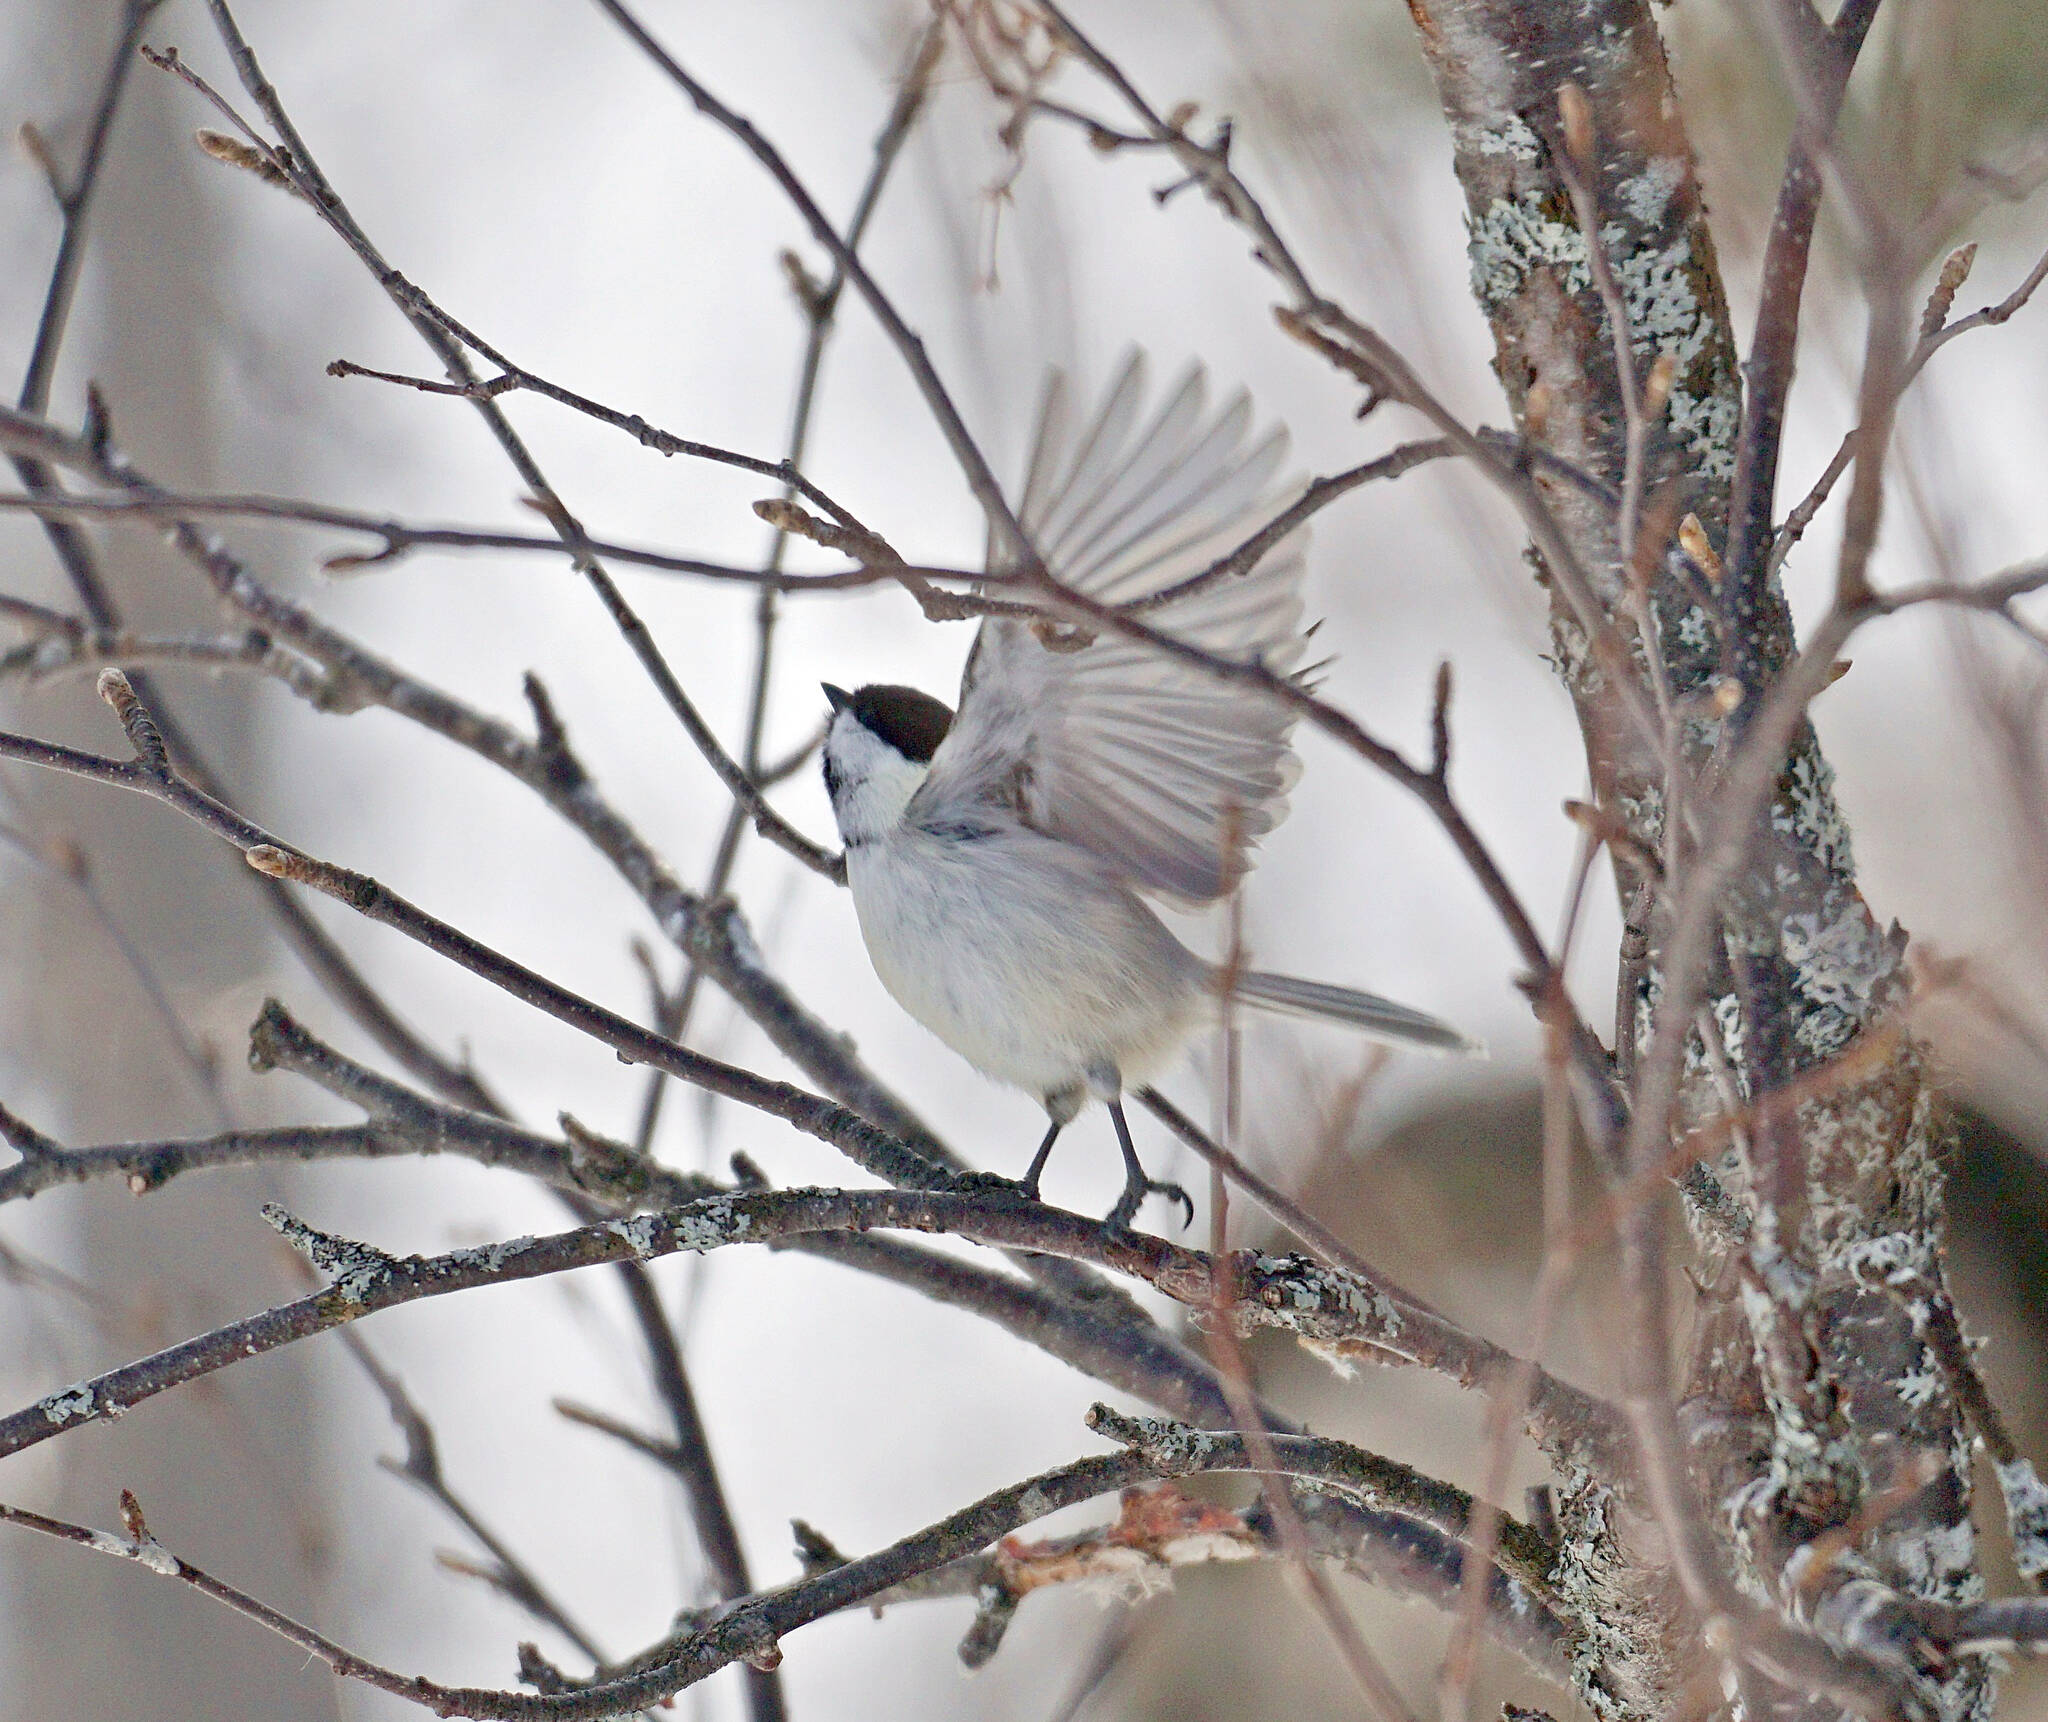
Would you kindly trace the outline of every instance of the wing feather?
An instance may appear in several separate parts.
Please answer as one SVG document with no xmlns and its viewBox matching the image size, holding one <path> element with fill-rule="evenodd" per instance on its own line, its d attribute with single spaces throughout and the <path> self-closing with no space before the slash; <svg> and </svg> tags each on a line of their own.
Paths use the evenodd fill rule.
<svg viewBox="0 0 2048 1722">
<path fill-rule="evenodd" d="M 1139 439 L 1136 449 L 1121 457 L 1110 470 L 1089 475 L 1095 481 L 1087 488 L 1074 486 L 1045 524 L 1041 552 L 1055 565 L 1072 570 L 1071 578 L 1080 580 L 1086 567 L 1100 563 L 1097 553 L 1105 537 L 1131 515 L 1154 499 L 1171 494 L 1173 481 L 1196 451 L 1188 442 L 1205 406 L 1206 386 L 1200 371 L 1191 371 Z"/>
<path fill-rule="evenodd" d="M 990 617 L 977 633 L 954 722 L 906 816 L 940 824 L 982 807 L 1002 807 L 1035 828 L 1087 847 L 1146 891 L 1197 903 L 1227 892 L 1248 867 L 1252 846 L 1281 819 L 1298 767 L 1288 742 L 1291 714 L 1136 642 L 1106 633 L 1078 651 L 1050 650 L 1026 622 Z M 1170 589 L 1230 552 L 1292 498 L 1274 485 L 1288 446 L 1279 427 L 1252 442 L 1253 404 L 1241 391 L 1210 416 L 1204 373 L 1191 366 L 1147 415 L 1145 358 L 1134 351 L 1084 423 L 1064 376 L 1048 378 L 1018 514 L 1036 551 L 1064 584 L 1107 602 L 1130 603 Z M 1257 657 L 1276 671 L 1296 673 L 1305 650 L 1300 597 L 1306 534 L 1293 533 L 1247 572 L 1146 612 L 1148 621 L 1176 637 L 1228 658 Z M 992 537 L 991 572 L 1009 564 Z"/>
</svg>

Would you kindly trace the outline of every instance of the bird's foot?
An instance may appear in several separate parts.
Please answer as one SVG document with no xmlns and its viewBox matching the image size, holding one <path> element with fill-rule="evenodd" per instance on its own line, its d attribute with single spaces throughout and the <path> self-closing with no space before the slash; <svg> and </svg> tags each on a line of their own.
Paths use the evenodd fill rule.
<svg viewBox="0 0 2048 1722">
<path fill-rule="evenodd" d="M 1183 1211 L 1183 1230 L 1194 1222 L 1194 1203 L 1182 1186 L 1171 1181 L 1157 1180 L 1139 1174 L 1130 1178 L 1121 1196 L 1103 1222 L 1104 1231 L 1114 1238 L 1127 1235 L 1143 1201 L 1150 1195 L 1160 1195 L 1180 1204 Z"/>
</svg>

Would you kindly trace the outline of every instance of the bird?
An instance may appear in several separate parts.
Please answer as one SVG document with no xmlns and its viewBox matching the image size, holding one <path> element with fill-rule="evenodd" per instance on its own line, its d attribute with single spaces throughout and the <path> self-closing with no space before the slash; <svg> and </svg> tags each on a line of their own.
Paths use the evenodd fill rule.
<svg viewBox="0 0 2048 1722">
<path fill-rule="evenodd" d="M 1381 1039 L 1457 1054 L 1482 1050 L 1448 1022 L 1372 994 L 1285 975 L 1221 968 L 1183 945 L 1147 899 L 1192 908 L 1227 896 L 1250 868 L 1256 843 L 1281 820 L 1297 769 L 1289 706 L 1110 630 L 1079 631 L 1036 616 L 984 615 L 965 668 L 956 710 L 923 690 L 891 684 L 823 688 L 831 709 L 821 760 L 861 935 L 882 985 L 910 1015 L 985 1075 L 1037 1097 L 1050 1122 L 1019 1188 L 1034 1201 L 1055 1140 L 1091 1100 L 1108 1106 L 1127 1181 L 1104 1226 L 1126 1232 L 1148 1194 L 1169 1196 L 1193 1214 L 1185 1191 L 1145 1174 L 1122 1103 L 1166 1070 L 1199 1031 L 1218 1022 L 1226 989 L 1244 1006 L 1342 1023 Z M 1195 578 L 1278 514 L 1293 495 L 1273 482 L 1288 450 L 1284 427 L 1249 441 L 1254 408 L 1241 390 L 1211 417 L 1203 368 L 1192 364 L 1147 413 L 1146 357 L 1132 350 L 1092 414 L 1079 415 L 1064 374 L 1049 374 L 1015 518 L 1045 569 L 1067 588 L 1109 605 L 1148 600 L 1144 621 L 1208 653 L 1303 680 L 1305 532 L 1291 531 L 1244 572 Z M 1011 537 L 991 522 L 985 591 L 1020 565 Z"/>
</svg>

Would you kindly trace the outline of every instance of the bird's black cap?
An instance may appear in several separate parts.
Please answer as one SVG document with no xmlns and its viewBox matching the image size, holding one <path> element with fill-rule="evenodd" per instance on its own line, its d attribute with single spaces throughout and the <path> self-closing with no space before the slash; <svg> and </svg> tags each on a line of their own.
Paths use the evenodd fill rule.
<svg viewBox="0 0 2048 1722">
<path fill-rule="evenodd" d="M 915 688 L 888 684 L 868 685 L 851 694 L 831 684 L 822 684 L 834 712 L 849 711 L 866 728 L 914 763 L 929 763 L 946 734 L 953 719 L 953 711 L 941 701 Z"/>
</svg>

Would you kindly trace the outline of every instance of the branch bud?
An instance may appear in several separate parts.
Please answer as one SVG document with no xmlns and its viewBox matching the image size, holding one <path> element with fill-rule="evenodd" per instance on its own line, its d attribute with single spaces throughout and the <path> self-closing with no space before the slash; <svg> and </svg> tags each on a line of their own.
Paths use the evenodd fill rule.
<svg viewBox="0 0 2048 1722">
<path fill-rule="evenodd" d="M 52 192 L 61 203 L 63 199 L 63 178 L 53 153 L 41 130 L 31 121 L 23 121 L 17 129 L 16 139 L 23 152 L 44 175 Z"/>
<path fill-rule="evenodd" d="M 202 152 L 212 159 L 253 174 L 266 183 L 296 193 L 296 187 L 277 159 L 279 152 L 250 144 L 244 140 L 222 132 L 201 128 L 194 132 L 194 141 Z"/>
<path fill-rule="evenodd" d="M 1565 82 L 1558 91 L 1558 103 L 1567 152 L 1582 170 L 1591 171 L 1597 166 L 1595 155 L 1595 133 L 1590 104 L 1584 90 L 1574 82 Z"/>
<path fill-rule="evenodd" d="M 1696 514 L 1688 513 L 1680 522 L 1677 534 L 1680 546 L 1688 558 L 1711 585 L 1718 587 L 1722 582 L 1724 573 L 1722 561 L 1714 549 L 1703 525 Z"/>
<path fill-rule="evenodd" d="M 1668 402 L 1676 369 L 1676 358 L 1670 351 L 1659 353 L 1650 368 L 1643 390 L 1642 409 L 1645 418 L 1654 421 L 1662 416 Z"/>
<path fill-rule="evenodd" d="M 1944 262 L 1923 312 L 1919 333 L 1923 340 L 1932 337 L 1944 327 L 1957 295 L 1970 274 L 1978 248 L 1976 242 L 1969 242 L 1954 250 Z"/>
<path fill-rule="evenodd" d="M 158 727 L 124 672 L 117 668 L 102 670 L 97 682 L 97 691 L 114 711 L 121 722 L 139 762 L 155 777 L 167 782 L 172 774 L 166 748 Z"/>
</svg>

